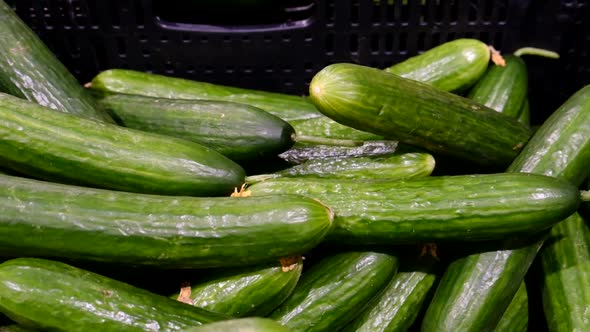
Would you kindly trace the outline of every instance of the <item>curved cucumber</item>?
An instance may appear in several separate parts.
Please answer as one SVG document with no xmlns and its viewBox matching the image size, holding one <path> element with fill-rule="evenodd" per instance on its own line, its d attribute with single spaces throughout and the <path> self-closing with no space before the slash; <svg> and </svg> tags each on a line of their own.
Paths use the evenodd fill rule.
<svg viewBox="0 0 590 332">
<path fill-rule="evenodd" d="M 4 1 L 0 0 L 0 44 L 5 46 L 0 48 L 0 90 L 52 109 L 82 117 L 108 123 L 113 123 L 112 119 L 105 113 L 96 108 L 91 97 L 87 95 L 85 90 L 66 68 L 43 42 L 16 14 Z"/>
<path fill-rule="evenodd" d="M 298 281 L 302 271 L 302 260 L 300 259 L 285 269 L 278 263 L 239 269 L 223 270 L 217 273 L 210 273 L 190 286 L 191 291 L 186 303 L 211 311 L 226 314 L 233 317 L 260 316 L 266 316 L 282 303 L 291 293 Z M 178 293 L 170 297 L 178 299 Z"/>
<path fill-rule="evenodd" d="M 134 192 L 161 194 L 206 196 L 227 195 L 244 181 L 245 173 L 240 166 L 226 157 L 202 145 L 188 141 L 97 122 L 58 112 L 52 112 L 40 105 L 5 94 L 0 95 L 0 165 L 31 176 L 51 181 Z"/>
<path fill-rule="evenodd" d="M 515 119 L 506 116 L 466 98 L 442 91 L 423 83 L 404 78 L 376 69 L 353 64 L 340 63 L 327 66 L 314 76 L 310 85 L 310 94 L 311 100 L 321 112 L 339 123 L 430 150 L 434 152 L 447 155 L 490 167 L 505 167 L 512 161 L 530 137 L 530 130 Z"/>
<path fill-rule="evenodd" d="M 291 330 L 269 318 L 255 317 L 249 317 L 245 318 L 239 318 L 226 320 L 218 322 L 209 323 L 191 328 L 184 331 L 185 332 L 290 332 Z"/>
<path fill-rule="evenodd" d="M 251 160 L 266 156 L 273 156 L 285 151 L 293 145 L 294 130 L 288 123 L 273 115 L 253 106 L 223 101 L 189 100 L 155 98 L 136 95 L 112 94 L 97 99 L 99 106 L 105 110 L 120 124 L 126 127 L 181 138 L 205 145 L 235 161 Z"/>
<path fill-rule="evenodd" d="M 424 318 L 422 326 L 422 331 L 481 331 L 492 330 L 498 323 L 524 278 L 538 251 L 543 244 L 544 236 L 521 240 L 512 238 L 500 245 L 501 249 L 468 255 L 451 263 L 443 276 Z M 590 86 L 586 86 L 574 94 L 549 117 L 537 131 L 525 148 L 509 167 L 507 171 L 542 174 L 563 179 L 578 186 L 590 173 L 587 163 L 590 157 Z"/>
<path fill-rule="evenodd" d="M 0 246 L 3 254 L 19 256 L 55 257 L 136 265 L 147 265 L 174 268 L 195 268 L 249 265 L 276 260 L 282 257 L 304 253 L 320 243 L 331 227 L 332 219 L 331 211 L 324 205 L 312 199 L 290 195 L 277 195 L 252 199 L 247 197 L 192 197 L 147 195 L 63 185 L 2 175 L 0 181 Z"/>
<path fill-rule="evenodd" d="M 307 177 L 312 178 L 351 179 L 373 179 L 388 180 L 427 176 L 431 174 L 434 169 L 435 163 L 434 157 L 427 153 L 405 153 L 386 156 L 370 157 L 358 157 L 330 158 L 310 160 L 301 164 L 273 173 L 250 176 L 246 177 L 246 182 L 252 184 L 270 179 L 281 178 L 298 178 Z"/>
<path fill-rule="evenodd" d="M 506 66 L 492 65 L 483 76 L 469 92 L 468 97 L 477 102 L 513 118 L 517 118 L 522 109 L 526 98 L 528 86 L 528 75 L 525 62 L 519 57 L 512 55 L 504 56 Z"/>
<path fill-rule="evenodd" d="M 430 49 L 419 55 L 409 58 L 404 61 L 394 65 L 385 69 L 385 71 L 410 79 L 430 84 L 440 90 L 447 91 L 461 91 L 465 90 L 477 82 L 485 72 L 490 60 L 490 51 L 487 45 L 479 40 L 463 38 L 447 42 Z"/>
<path fill-rule="evenodd" d="M 217 100 L 240 103 L 254 106 L 264 110 L 286 121 L 319 117 L 321 115 L 312 104 L 302 97 L 291 95 L 219 85 L 167 76 L 122 69 L 112 69 L 101 72 L 93 78 L 89 86 L 93 89 L 104 92 L 141 95 L 160 98 Z"/>
<path fill-rule="evenodd" d="M 34 326 L 42 330 L 63 331 L 180 331 L 189 327 L 229 318 L 226 316 L 190 306 L 100 275 L 59 262 L 32 258 L 18 258 L 0 264 L 0 310 L 15 321 L 26 326 Z"/>
<path fill-rule="evenodd" d="M 343 327 L 362 311 L 372 297 L 381 291 L 396 271 L 398 266 L 397 258 L 388 254 L 373 252 L 344 252 L 328 256 L 315 263 L 310 269 L 303 274 L 292 295 L 275 310 L 269 317 L 284 325 L 293 331 L 336 331 Z"/>
<path fill-rule="evenodd" d="M 478 175 L 434 176 L 394 181 L 348 181 L 328 179 L 285 178 L 264 181 L 248 187 L 253 196 L 283 193 L 306 195 L 327 204 L 335 213 L 334 226 L 325 240 L 338 243 L 380 244 L 407 243 L 440 240 L 476 241 L 487 239 L 502 239 L 509 235 L 534 233 L 546 229 L 576 211 L 580 198 L 579 189 L 565 181 L 546 176 L 516 173 L 511 174 L 500 173 Z"/>
<path fill-rule="evenodd" d="M 528 332 L 528 321 L 529 317 L 528 308 L 528 296 L 526 286 L 524 282 L 522 282 L 517 291 L 517 292 L 504 313 L 494 331 L 497 332 Z"/>
<path fill-rule="evenodd" d="M 419 262 L 396 273 L 391 281 L 386 287 L 357 318 L 342 331 L 349 332 L 383 332 L 408 331 L 416 319 L 420 311 L 437 278 L 434 269 L 435 264 L 431 261 L 426 262 Z"/>
</svg>

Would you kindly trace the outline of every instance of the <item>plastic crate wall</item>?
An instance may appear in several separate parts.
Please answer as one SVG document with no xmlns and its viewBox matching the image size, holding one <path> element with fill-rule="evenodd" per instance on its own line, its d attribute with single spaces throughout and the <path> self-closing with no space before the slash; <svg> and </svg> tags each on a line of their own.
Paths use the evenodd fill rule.
<svg viewBox="0 0 590 332">
<path fill-rule="evenodd" d="M 477 38 L 494 46 L 504 52 L 510 52 L 522 46 L 536 46 L 558 51 L 563 57 L 559 60 L 527 57 L 531 75 L 530 91 L 533 122 L 543 118 L 574 91 L 590 81 L 590 0 L 556 0 L 538 1 L 495 0 L 285 0 L 280 22 L 269 22 L 268 13 L 250 13 L 246 24 L 235 25 L 234 21 L 209 23 L 205 12 L 187 6 L 187 2 L 175 0 L 13 0 L 9 2 L 24 21 L 33 28 L 82 83 L 88 81 L 99 71 L 111 68 L 127 68 L 223 84 L 305 95 L 312 76 L 326 65 L 336 62 L 352 62 L 383 68 L 449 40 L 462 37 Z M 229 8 L 223 8 L 235 18 L 240 16 Z"/>
</svg>

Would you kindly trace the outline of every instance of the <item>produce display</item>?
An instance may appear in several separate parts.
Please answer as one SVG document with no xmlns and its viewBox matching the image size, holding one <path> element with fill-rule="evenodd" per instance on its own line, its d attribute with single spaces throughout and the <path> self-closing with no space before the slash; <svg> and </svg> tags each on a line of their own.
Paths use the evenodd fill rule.
<svg viewBox="0 0 590 332">
<path fill-rule="evenodd" d="M 306 97 L 120 68 L 97 72 L 89 83 L 79 82 L 8 4 L 0 0 L 0 185 L 0 331 L 121 331 L 324 332 L 469 331 L 524 332 L 541 327 L 549 331 L 590 331 L 590 83 L 569 96 L 541 123 L 530 123 L 535 110 L 529 103 L 529 56 L 557 57 L 550 51 L 525 46 L 508 55 L 475 38 L 456 38 L 384 68 L 346 62 L 327 63 L 313 75 Z M 110 271 L 137 271 L 140 281 Z"/>
</svg>

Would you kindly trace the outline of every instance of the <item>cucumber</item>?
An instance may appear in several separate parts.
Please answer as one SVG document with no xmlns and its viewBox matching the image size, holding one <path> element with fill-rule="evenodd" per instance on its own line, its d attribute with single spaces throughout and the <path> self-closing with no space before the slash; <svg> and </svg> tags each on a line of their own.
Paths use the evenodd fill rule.
<svg viewBox="0 0 590 332">
<path fill-rule="evenodd" d="M 401 331 L 408 331 L 416 319 L 421 309 L 433 287 L 437 277 L 435 270 L 436 265 L 433 259 L 424 258 L 415 263 L 411 266 L 404 266 L 402 262 L 401 271 L 397 272 L 381 294 L 375 297 L 369 306 L 352 322 L 346 328 L 342 330 L 343 332 L 364 331 L 370 332 Z"/>
<path fill-rule="evenodd" d="M 411 57 L 402 62 L 396 64 L 385 69 L 385 71 L 406 78 L 430 84 L 440 90 L 447 91 L 464 91 L 476 83 L 485 72 L 490 60 L 490 50 L 486 44 L 478 40 L 474 39 L 463 38 L 447 42 L 432 48 L 419 55 Z"/>
<path fill-rule="evenodd" d="M 527 99 L 525 99 L 525 101 L 521 110 L 517 118 L 519 122 L 524 123 L 522 124 L 530 125 L 530 108 L 529 103 Z"/>
<path fill-rule="evenodd" d="M 528 298 L 526 286 L 524 282 L 522 282 L 517 291 L 517 292 L 504 313 L 494 331 L 497 332 L 528 332 L 528 320 L 529 316 L 528 309 Z"/>
<path fill-rule="evenodd" d="M 452 262 L 444 274 L 424 318 L 422 326 L 422 331 L 484 331 L 493 330 L 516 293 L 546 236 L 519 239 L 509 239 L 495 249 L 464 256 Z M 527 145 L 506 171 L 542 174 L 559 178 L 578 186 L 590 173 L 587 163 L 590 158 L 590 111 L 590 84 L 576 92 L 550 116 L 536 132 Z"/>
<path fill-rule="evenodd" d="M 0 181 L 0 249 L 5 255 L 51 257 L 132 265 L 156 266 L 162 268 L 197 268 L 251 265 L 275 260 L 282 257 L 304 253 L 319 244 L 331 227 L 332 217 L 330 209 L 313 199 L 289 195 L 277 195 L 257 198 L 239 197 L 189 197 L 148 195 L 71 186 L 1 175 Z"/>
<path fill-rule="evenodd" d="M 205 145 L 237 162 L 257 159 L 268 156 L 275 156 L 289 149 L 294 143 L 294 129 L 288 123 L 273 115 L 253 106 L 223 101 L 186 100 L 155 98 L 136 95 L 112 94 L 98 99 L 99 106 L 105 110 L 121 125 L 130 128 L 167 135 L 184 139 Z"/>
<path fill-rule="evenodd" d="M 54 331 L 178 331 L 201 324 L 228 319 L 227 316 L 197 308 L 179 302 L 132 286 L 61 262 L 32 258 L 17 258 L 0 264 L 0 310 L 19 324 Z"/>
<path fill-rule="evenodd" d="M 480 79 L 469 93 L 468 98 L 513 118 L 517 118 L 523 107 L 526 98 L 528 86 L 528 75 L 525 62 L 519 57 L 511 55 L 504 56 L 505 62 L 505 66 L 495 65 L 491 65 L 483 77 Z"/>
<path fill-rule="evenodd" d="M 141 95 L 160 98 L 217 100 L 240 103 L 254 106 L 266 111 L 286 121 L 312 118 L 322 116 L 312 104 L 302 97 L 291 95 L 219 85 L 167 76 L 124 69 L 111 69 L 102 72 L 95 76 L 87 86 L 100 92 L 130 94 Z"/>
<path fill-rule="evenodd" d="M 393 181 L 347 181 L 328 179 L 285 178 L 264 181 L 253 185 L 248 188 L 253 196 L 271 195 L 280 193 L 305 195 L 327 204 L 335 212 L 334 225 L 325 241 L 337 243 L 376 244 L 398 244 L 436 241 L 473 241 L 502 239 L 509 235 L 534 233 L 546 229 L 576 211 L 580 197 L 579 190 L 568 182 L 547 176 L 515 173 L 509 174 L 492 174 L 443 176 L 434 176 Z"/>
<path fill-rule="evenodd" d="M 191 284 L 191 291 L 186 303 L 211 311 L 222 313 L 234 317 L 259 316 L 266 316 L 282 303 L 292 292 L 300 277 L 303 265 L 301 258 L 288 266 L 282 266 L 278 263 L 268 264 L 238 269 L 222 269 L 221 271 L 209 272 L 202 278 Z M 170 296 L 175 299 L 179 299 L 179 293 Z"/>
<path fill-rule="evenodd" d="M 310 85 L 310 99 L 322 113 L 336 121 L 343 124 L 435 152 L 489 167 L 505 167 L 513 160 L 531 135 L 528 127 L 509 117 L 466 98 L 439 90 L 429 85 L 408 79 L 376 69 L 353 64 L 340 63 L 327 66 L 314 76 Z"/>
<path fill-rule="evenodd" d="M 344 146 L 337 146 L 317 144 L 295 144 L 293 147 L 279 155 L 281 159 L 291 164 L 300 164 L 310 160 L 329 158 L 366 157 L 373 156 L 379 156 L 397 153 L 403 153 L 413 151 L 417 151 L 417 149 L 412 149 L 396 141 L 388 140 L 365 141 L 361 145 L 352 147 Z"/>
<path fill-rule="evenodd" d="M 542 268 L 542 295 L 543 307 L 549 331 L 581 331 L 587 329 L 589 325 L 590 291 L 590 230 L 586 221 L 580 214 L 576 213 L 552 228 L 551 235 L 546 241 L 539 254 Z"/>
<path fill-rule="evenodd" d="M 248 317 L 246 318 L 238 318 L 226 320 L 223 321 L 210 323 L 188 329 L 184 332 L 289 332 L 290 330 L 286 327 L 285 327 L 271 319 L 259 317 Z"/>
<path fill-rule="evenodd" d="M 194 195 L 205 196 L 228 195 L 243 182 L 246 173 L 239 165 L 213 150 L 202 145 L 184 140 L 101 123 L 58 112 L 49 112 L 47 108 L 0 92 L 0 166 L 37 178 L 64 183 L 134 192 L 175 195 Z"/>
<path fill-rule="evenodd" d="M 270 179 L 283 178 L 302 178 L 304 177 L 315 178 L 348 179 L 350 180 L 357 179 L 361 180 L 368 179 L 390 180 L 426 176 L 430 175 L 434 169 L 435 165 L 435 160 L 429 153 L 407 153 L 382 156 L 362 157 L 329 158 L 310 160 L 301 164 L 283 170 L 268 174 L 261 174 L 246 177 L 246 182 L 252 184 Z"/>
<path fill-rule="evenodd" d="M 102 122 L 113 123 L 113 121 L 107 114 L 96 108 L 92 99 L 76 79 L 56 57 L 36 34 L 28 27 L 4 1 L 0 0 L 0 44 L 5 46 L 0 48 L 0 90 L 21 98 L 29 100 L 55 110 Z"/>
<path fill-rule="evenodd" d="M 339 253 L 325 257 L 314 264 L 302 276 L 291 296 L 268 316 L 293 331 L 337 331 L 357 316 L 371 299 L 383 289 L 396 271 L 398 266 L 398 258 L 386 253 L 366 251 L 352 251 Z"/>
</svg>

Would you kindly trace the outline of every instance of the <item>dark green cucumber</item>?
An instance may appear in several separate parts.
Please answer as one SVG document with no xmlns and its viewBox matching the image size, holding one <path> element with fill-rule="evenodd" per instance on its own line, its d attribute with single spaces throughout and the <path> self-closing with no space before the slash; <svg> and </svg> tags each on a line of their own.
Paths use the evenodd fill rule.
<svg viewBox="0 0 590 332">
<path fill-rule="evenodd" d="M 522 124 L 530 125 L 530 108 L 529 104 L 528 99 L 525 99 L 525 101 L 521 110 L 519 113 L 518 118 L 517 118 L 519 122 L 524 123 Z"/>
<path fill-rule="evenodd" d="M 580 197 L 579 190 L 568 182 L 547 176 L 516 173 L 500 173 L 494 174 L 443 176 L 434 176 L 392 181 L 348 181 L 329 179 L 286 178 L 263 181 L 248 188 L 254 196 L 284 193 L 305 195 L 327 204 L 335 212 L 334 225 L 326 240 L 337 243 L 379 244 L 408 243 L 439 240 L 477 241 L 481 240 L 502 239 L 509 235 L 534 233 L 546 229 L 576 211 Z"/>
<path fill-rule="evenodd" d="M 546 236 L 541 236 L 528 239 L 509 239 L 503 244 L 498 245 L 498 250 L 485 251 L 461 257 L 450 264 L 443 276 L 423 321 L 422 330 L 426 332 L 437 331 L 492 331 L 498 323 L 513 297 L 516 293 Z M 579 185 L 590 173 L 587 162 L 590 158 L 590 100 L 590 86 L 586 86 L 574 94 L 551 115 L 535 133 L 528 144 L 506 171 L 542 174 L 559 178 L 568 181 L 574 185 Z"/>
<path fill-rule="evenodd" d="M 385 69 L 385 71 L 398 75 L 402 77 L 430 84 L 438 89 L 445 91 L 462 91 L 473 85 L 485 72 L 490 60 L 490 51 L 488 46 L 479 40 L 463 38 L 444 43 L 428 50 L 421 54 L 407 59 L 403 61 Z"/>
<path fill-rule="evenodd" d="M 132 265 L 146 265 L 175 268 L 187 268 L 222 267 L 234 265 L 250 265 L 274 260 L 286 256 L 304 253 L 319 243 L 331 227 L 332 217 L 330 209 L 313 199 L 288 195 L 278 195 L 254 198 L 242 197 L 190 197 L 138 194 L 57 184 L 2 175 L 0 181 L 0 252 L 9 255 L 48 257 L 58 257 Z"/>
<path fill-rule="evenodd" d="M 403 145 L 396 141 L 388 140 L 364 141 L 361 145 L 352 147 L 344 146 L 339 146 L 316 144 L 296 144 L 288 150 L 280 154 L 279 157 L 289 163 L 294 164 L 300 164 L 310 160 L 329 158 L 364 157 L 386 155 L 396 153 L 403 153 L 413 151 L 417 151 L 417 149 L 413 149 Z"/>
<path fill-rule="evenodd" d="M 293 145 L 294 129 L 288 123 L 269 113 L 253 106 L 223 101 L 185 100 L 157 98 L 135 95 L 111 94 L 98 99 L 99 106 L 106 110 L 118 123 L 126 127 L 180 138 L 199 143 L 209 147 L 235 161 L 242 161 L 277 155 L 285 151 Z"/>
<path fill-rule="evenodd" d="M 212 272 L 190 285 L 191 291 L 186 303 L 211 311 L 226 314 L 233 317 L 260 316 L 266 316 L 282 303 L 291 293 L 298 281 L 302 271 L 302 260 L 298 259 L 290 266 L 282 266 L 279 262 L 275 263 L 238 269 L 224 269 L 216 273 Z M 179 292 L 171 297 L 178 300 Z"/>
<path fill-rule="evenodd" d="M 0 48 L 0 90 L 21 98 L 29 100 L 55 110 L 99 121 L 113 123 L 112 119 L 105 113 L 96 108 L 91 97 L 87 95 L 85 90 L 80 84 L 33 31 L 27 26 L 5 2 L 0 0 L 0 44 L 5 46 Z"/>
<path fill-rule="evenodd" d="M 581 331 L 587 329 L 589 325 L 590 291 L 590 230 L 587 223 L 580 214 L 576 213 L 552 228 L 551 235 L 546 241 L 539 254 L 543 271 L 542 280 L 542 293 L 543 307 L 549 331 Z"/>
<path fill-rule="evenodd" d="M 253 184 L 262 181 L 279 178 L 301 178 L 305 177 L 314 178 L 348 179 L 357 179 L 361 180 L 368 179 L 391 180 L 425 176 L 429 176 L 435 168 L 435 160 L 429 153 L 415 153 L 407 153 L 382 156 L 362 157 L 329 158 L 310 160 L 298 165 L 272 173 L 255 175 L 246 177 L 246 183 Z"/>
<path fill-rule="evenodd" d="M 43 330 L 64 331 L 180 331 L 189 327 L 226 319 L 227 316 L 197 308 L 179 302 L 106 277 L 59 262 L 32 258 L 18 258 L 0 264 L 0 310 L 15 321 L 26 326 L 36 327 Z"/>
<path fill-rule="evenodd" d="M 323 114 L 342 124 L 430 150 L 434 152 L 447 155 L 490 167 L 505 167 L 513 160 L 531 135 L 528 127 L 509 117 L 466 98 L 439 90 L 426 84 L 408 79 L 376 69 L 353 64 L 341 63 L 327 66 L 314 76 L 310 85 L 310 99 Z"/>
<path fill-rule="evenodd" d="M 122 69 L 111 69 L 100 73 L 92 79 L 88 87 L 103 92 L 142 95 L 161 98 L 180 99 L 196 99 L 228 101 L 255 106 L 268 112 L 286 121 L 319 117 L 321 115 L 312 104 L 302 97 L 291 95 L 219 85 L 167 76 Z"/>
<path fill-rule="evenodd" d="M 379 332 L 408 331 L 416 319 L 428 295 L 431 292 L 437 277 L 434 269 L 435 265 L 431 258 L 426 260 L 420 260 L 412 266 L 407 266 L 404 268 L 403 262 L 400 269 L 381 293 L 373 299 L 370 305 L 342 331 L 347 332 Z"/>
<path fill-rule="evenodd" d="M 337 331 L 357 316 L 371 299 L 383 289 L 396 271 L 398 266 L 398 261 L 396 257 L 386 253 L 370 252 L 343 252 L 328 256 L 315 263 L 303 274 L 292 295 L 275 310 L 269 317 L 284 325 L 293 331 Z"/>
<path fill-rule="evenodd" d="M 497 332 L 528 332 L 528 321 L 529 317 L 528 308 L 528 298 L 526 286 L 524 282 L 522 282 L 517 291 L 517 292 L 504 313 L 494 331 Z"/>
<path fill-rule="evenodd" d="M 248 317 L 246 318 L 239 318 L 226 320 L 218 322 L 209 323 L 185 330 L 185 332 L 290 332 L 291 330 L 271 319 L 259 317 Z"/>
<path fill-rule="evenodd" d="M 227 195 L 244 181 L 245 173 L 241 166 L 208 147 L 189 141 L 98 122 L 59 112 L 50 112 L 47 108 L 0 92 L 0 165 L 34 177 L 57 182 L 135 192 L 177 195 L 197 195 L 204 196 Z"/>
<path fill-rule="evenodd" d="M 525 62 L 519 57 L 512 55 L 504 56 L 505 62 L 505 66 L 495 65 L 491 65 L 487 71 L 471 90 L 468 95 L 468 98 L 513 118 L 517 118 L 522 109 L 524 103 L 526 99 L 528 86 L 528 75 Z"/>
</svg>

